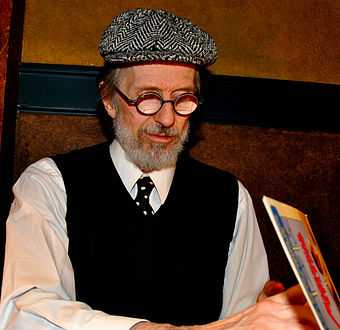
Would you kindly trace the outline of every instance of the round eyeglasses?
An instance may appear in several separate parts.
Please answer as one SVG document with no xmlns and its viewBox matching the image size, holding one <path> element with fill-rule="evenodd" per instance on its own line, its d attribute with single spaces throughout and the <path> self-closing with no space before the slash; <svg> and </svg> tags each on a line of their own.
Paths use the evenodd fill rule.
<svg viewBox="0 0 340 330">
<path fill-rule="evenodd" d="M 127 96 L 116 86 L 113 86 L 117 92 L 128 105 L 132 105 L 136 107 L 137 111 L 144 115 L 153 115 L 157 113 L 162 107 L 164 103 L 172 103 L 174 110 L 178 115 L 185 116 L 189 115 L 195 111 L 200 103 L 201 103 L 196 95 L 189 93 L 185 93 L 178 96 L 172 100 L 164 100 L 158 93 L 154 92 L 147 92 L 140 95 L 135 99 L 131 99 Z"/>
</svg>

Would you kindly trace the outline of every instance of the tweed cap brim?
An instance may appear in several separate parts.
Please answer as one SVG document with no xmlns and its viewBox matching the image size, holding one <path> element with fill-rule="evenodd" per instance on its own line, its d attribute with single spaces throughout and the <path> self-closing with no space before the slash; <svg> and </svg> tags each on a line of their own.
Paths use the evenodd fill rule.
<svg viewBox="0 0 340 330">
<path fill-rule="evenodd" d="M 105 62 L 113 64 L 125 64 L 156 61 L 176 62 L 204 66 L 214 63 L 217 57 L 217 50 L 215 42 L 211 36 L 187 19 L 175 15 L 175 14 L 159 9 L 143 9 L 139 8 L 126 11 L 115 17 L 103 33 L 99 45 L 99 51 Z"/>
</svg>

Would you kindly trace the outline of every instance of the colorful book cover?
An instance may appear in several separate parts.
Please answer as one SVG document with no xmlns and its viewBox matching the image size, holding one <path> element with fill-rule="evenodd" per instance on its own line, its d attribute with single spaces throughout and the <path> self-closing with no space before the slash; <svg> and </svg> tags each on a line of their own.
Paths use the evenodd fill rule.
<svg viewBox="0 0 340 330">
<path fill-rule="evenodd" d="M 264 196 L 263 201 L 285 253 L 310 306 L 321 330 L 331 330 L 340 329 L 340 312 L 339 307 L 340 301 L 339 296 L 333 282 L 314 235 L 306 214 L 291 206 Z"/>
</svg>

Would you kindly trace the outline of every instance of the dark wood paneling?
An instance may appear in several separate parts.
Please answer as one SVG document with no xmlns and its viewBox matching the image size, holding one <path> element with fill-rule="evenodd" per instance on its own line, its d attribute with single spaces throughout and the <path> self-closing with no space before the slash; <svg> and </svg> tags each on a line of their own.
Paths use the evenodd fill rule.
<svg viewBox="0 0 340 330">
<path fill-rule="evenodd" d="M 105 141 L 105 137 L 98 119 L 94 116 L 78 116 L 35 113 L 19 113 L 17 123 L 16 145 L 15 170 L 16 178 L 22 172 L 27 165 L 41 158 L 55 154 L 69 151 Z"/>
<path fill-rule="evenodd" d="M 232 172 L 242 181 L 249 190 L 252 197 L 267 250 L 272 277 L 290 285 L 295 279 L 262 203 L 262 196 L 266 195 L 290 204 L 300 209 L 308 215 L 314 232 L 337 286 L 340 286 L 340 265 L 339 261 L 340 249 L 340 206 L 339 202 L 340 190 L 340 133 L 291 131 L 279 129 L 246 126 L 202 124 L 201 140 L 192 150 L 194 156 L 204 162 Z"/>
<path fill-rule="evenodd" d="M 338 201 L 340 193 L 340 155 L 338 151 L 340 144 L 340 133 L 296 131 L 240 125 L 226 125 L 205 123 L 200 126 L 199 139 L 192 149 L 193 156 L 205 162 L 234 173 L 248 188 L 253 199 L 259 222 L 267 249 L 273 278 L 281 280 L 288 285 L 293 283 L 295 279 L 267 215 L 262 204 L 261 199 L 264 194 L 294 205 L 309 214 L 312 225 L 332 274 L 340 274 L 340 266 L 338 260 L 340 252 L 339 242 L 340 238 L 340 209 Z M 30 163 L 42 157 L 94 144 L 105 140 L 99 121 L 95 116 L 78 116 L 32 113 L 20 113 L 18 117 L 18 127 L 16 161 L 18 174 Z"/>
</svg>

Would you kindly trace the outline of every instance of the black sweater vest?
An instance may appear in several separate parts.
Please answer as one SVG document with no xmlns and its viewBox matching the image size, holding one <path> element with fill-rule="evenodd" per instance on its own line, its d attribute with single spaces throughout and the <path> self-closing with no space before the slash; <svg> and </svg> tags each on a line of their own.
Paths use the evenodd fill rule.
<svg viewBox="0 0 340 330">
<path fill-rule="evenodd" d="M 140 214 L 115 169 L 110 156 L 108 143 L 53 157 L 62 174 L 67 194 L 67 227 L 69 239 L 69 255 L 74 269 L 77 299 L 109 314 L 145 318 L 155 322 L 167 322 L 175 324 L 199 324 L 217 320 L 222 307 L 222 292 L 229 245 L 233 233 L 238 203 L 238 181 L 230 174 L 201 163 L 186 156 L 180 157 L 170 191 L 166 201 L 154 216 L 146 216 Z"/>
</svg>

